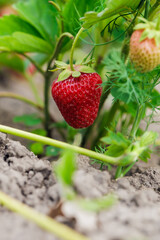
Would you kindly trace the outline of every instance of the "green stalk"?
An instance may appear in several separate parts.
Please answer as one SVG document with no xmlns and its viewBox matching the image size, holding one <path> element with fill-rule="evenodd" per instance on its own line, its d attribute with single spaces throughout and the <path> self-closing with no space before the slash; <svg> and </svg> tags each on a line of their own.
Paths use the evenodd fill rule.
<svg viewBox="0 0 160 240">
<path fill-rule="evenodd" d="M 131 169 L 135 164 L 137 161 L 134 162 L 127 167 L 125 169 L 122 174 L 122 177 L 124 177 Z"/>
<path fill-rule="evenodd" d="M 56 3 L 52 1 L 49 1 L 49 3 L 53 5 L 60 14 L 61 10 L 60 6 Z"/>
<path fill-rule="evenodd" d="M 73 56 L 75 47 L 80 36 L 84 29 L 83 27 L 81 28 L 80 29 L 77 34 L 73 42 L 71 50 L 70 59 L 70 67 L 72 71 L 74 71 L 73 62 Z"/>
<path fill-rule="evenodd" d="M 73 36 L 73 35 L 67 32 L 64 32 L 59 38 L 57 42 L 57 44 L 55 48 L 55 50 L 52 57 L 51 58 L 48 64 L 48 66 L 46 72 L 52 68 L 52 64 L 53 60 L 57 58 L 58 55 L 63 41 L 65 37 L 67 37 L 71 39 L 75 38 Z"/>
<path fill-rule="evenodd" d="M 43 106 L 32 101 L 20 95 L 8 92 L 0 92 L 0 98 L 10 98 L 18 100 L 26 103 L 27 104 L 28 104 L 37 109 L 43 112 L 44 112 L 44 106 Z M 56 122 L 55 121 L 54 117 L 50 114 L 50 115 L 52 122 Z"/>
<path fill-rule="evenodd" d="M 27 80 L 29 83 L 31 89 L 34 95 L 35 99 L 37 103 L 43 106 L 43 102 L 39 95 L 37 88 L 37 86 L 35 85 L 33 80 L 31 76 L 28 75 L 30 74 L 25 73 L 24 76 Z"/>
<path fill-rule="evenodd" d="M 156 26 L 156 30 L 158 30 L 159 32 L 160 28 L 160 18 L 158 18 Z"/>
<path fill-rule="evenodd" d="M 139 127 L 140 122 L 142 118 L 144 111 L 144 105 L 140 105 L 142 106 L 138 106 L 137 112 L 134 123 L 133 124 L 130 134 L 130 137 L 134 139 L 136 135 L 137 131 Z"/>
<path fill-rule="evenodd" d="M 92 144 L 91 148 L 93 149 L 98 143 L 101 138 L 106 135 L 106 131 L 107 133 L 108 131 L 111 127 L 112 122 L 115 117 L 117 110 L 119 109 L 120 105 L 119 101 L 118 101 L 114 102 L 114 103 L 111 108 L 106 119 L 105 120 L 104 128 L 102 129 L 100 129 L 100 130 L 92 143 Z"/>
<path fill-rule="evenodd" d="M 50 68 L 52 67 L 52 63 L 54 59 L 56 59 L 59 53 L 62 43 L 62 42 L 65 37 L 70 37 L 68 38 L 73 39 L 73 37 L 70 33 L 66 32 L 67 33 L 63 33 L 60 37 L 55 48 L 55 50 L 52 57 L 51 58 L 48 64 L 47 69 L 45 73 L 45 77 L 44 96 L 44 106 L 45 122 L 45 129 L 47 133 L 47 136 L 49 136 L 51 135 L 49 125 L 50 125 L 50 121 L 49 106 L 49 95 L 50 81 L 52 74 L 53 73 L 49 72 Z"/>
<path fill-rule="evenodd" d="M 39 110 L 43 111 L 43 105 L 38 104 L 20 95 L 8 92 L 0 92 L 0 98 L 10 98 L 22 101 L 34 107 Z"/>
<path fill-rule="evenodd" d="M 40 73 L 44 76 L 45 73 L 33 59 L 29 56 L 23 53 L 21 53 L 21 55 L 28 59 L 36 68 Z"/>
<path fill-rule="evenodd" d="M 8 209 L 17 213 L 29 220 L 35 223 L 40 227 L 45 230 L 51 233 L 64 240 L 87 240 L 88 238 L 80 234 L 68 227 L 62 224 L 57 222 L 53 219 L 40 213 L 15 199 L 10 197 L 4 193 L 2 192 L 0 192 L 0 204 L 8 208 Z"/>
<path fill-rule="evenodd" d="M 101 161 L 115 165 L 122 165 L 123 162 L 122 161 L 125 156 L 115 157 L 108 156 L 103 154 L 99 153 L 80 147 L 73 145 L 60 141 L 45 137 L 35 134 L 20 130 L 6 126 L 2 125 L 0 125 L 0 131 L 5 133 L 14 135 L 20 137 L 28 139 L 33 141 L 40 142 L 46 145 L 50 145 L 55 147 L 63 149 L 67 149 L 83 155 L 87 156 L 91 158 L 97 159 Z M 128 162 L 127 164 L 129 164 Z"/>
<path fill-rule="evenodd" d="M 122 168 L 123 170 L 122 166 L 118 166 L 116 170 L 115 177 L 115 179 L 119 179 L 118 178 L 122 177 Z"/>
<path fill-rule="evenodd" d="M 151 8 L 149 12 L 149 15 L 148 19 L 151 20 L 155 17 L 153 16 L 156 16 L 156 12 L 157 14 L 158 12 L 160 9 L 159 10 L 160 4 L 160 0 L 157 0 L 156 2 Z"/>
<path fill-rule="evenodd" d="M 146 0 L 145 11 L 144 18 L 148 19 L 150 6 L 150 0 Z"/>
<path fill-rule="evenodd" d="M 47 133 L 47 136 L 51 137 L 50 136 L 50 128 L 49 130 L 50 122 L 49 106 L 49 96 L 50 80 L 50 74 L 46 73 L 45 79 L 44 90 L 44 109 L 45 119 L 44 123 L 45 129 Z"/>
</svg>

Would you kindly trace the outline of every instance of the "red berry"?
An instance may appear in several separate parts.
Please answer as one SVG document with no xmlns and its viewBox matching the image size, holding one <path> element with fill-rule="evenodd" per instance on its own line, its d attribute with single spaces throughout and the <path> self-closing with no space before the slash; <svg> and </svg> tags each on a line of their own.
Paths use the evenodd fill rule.
<svg viewBox="0 0 160 240">
<path fill-rule="evenodd" d="M 144 30 L 142 29 L 143 30 L 138 30 L 134 31 L 131 37 L 130 42 L 130 58 L 133 63 L 137 69 L 141 71 L 141 72 L 145 72 L 153 70 L 154 68 L 160 64 L 160 46 L 156 46 L 156 43 L 154 38 L 151 39 L 147 38 L 142 41 L 140 41 L 141 36 Z"/>
<path fill-rule="evenodd" d="M 102 86 L 101 88 L 102 81 L 100 76 L 96 73 L 81 73 L 80 77 L 75 78 L 71 76 L 65 80 L 57 82 L 57 78 L 53 83 L 52 88 L 52 95 L 60 111 L 67 123 L 71 126 L 75 128 L 85 128 L 92 125 L 97 115 L 102 91 Z"/>
</svg>

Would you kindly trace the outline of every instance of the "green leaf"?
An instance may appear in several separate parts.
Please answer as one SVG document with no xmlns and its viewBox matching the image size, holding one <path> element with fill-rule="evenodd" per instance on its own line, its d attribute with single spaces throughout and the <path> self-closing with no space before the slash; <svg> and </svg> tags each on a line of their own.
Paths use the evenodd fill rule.
<svg viewBox="0 0 160 240">
<path fill-rule="evenodd" d="M 50 127 L 54 127 L 53 128 L 55 127 L 61 129 L 65 128 L 69 125 L 64 121 L 60 121 L 62 122 L 57 122 L 50 125 Z"/>
<path fill-rule="evenodd" d="M 31 58 L 36 62 L 38 66 L 41 66 L 48 61 L 49 61 L 50 58 L 47 54 L 43 53 L 37 53 L 31 56 Z M 25 65 L 25 69 L 29 70 L 28 69 L 28 68 L 31 64 L 30 60 L 26 59 L 24 60 L 23 60 Z"/>
<path fill-rule="evenodd" d="M 28 52 L 39 52 L 46 53 L 50 55 L 52 51 L 52 45 L 43 39 L 42 38 L 40 33 L 31 25 L 27 22 L 26 22 L 18 16 L 12 15 L 8 16 L 4 16 L 3 18 L 0 18 L 0 46 L 1 50 L 6 49 L 7 51 Z"/>
<path fill-rule="evenodd" d="M 34 129 L 36 130 L 32 130 L 32 133 L 42 136 L 47 136 L 47 134 L 46 130 L 42 129 Z"/>
<path fill-rule="evenodd" d="M 18 0 L 6 0 L 8 1 L 4 0 L 0 0 L 0 7 L 2 7 L 6 5 L 7 7 L 10 3 L 11 4 L 17 1 Z"/>
<path fill-rule="evenodd" d="M 43 146 L 45 146 L 41 143 L 34 143 L 30 145 L 30 149 L 35 155 L 39 155 L 43 153 Z"/>
<path fill-rule="evenodd" d="M 151 104 L 156 107 L 159 106 L 160 106 L 160 94 L 155 88 L 152 92 L 151 99 Z"/>
<path fill-rule="evenodd" d="M 156 132 L 149 131 L 151 132 L 146 132 L 141 136 L 140 141 L 140 145 L 142 146 L 146 146 L 154 144 L 155 140 L 158 138 L 158 133 Z"/>
<path fill-rule="evenodd" d="M 56 60 L 55 63 L 55 64 L 58 68 L 67 67 L 67 64 L 64 62 Z"/>
<path fill-rule="evenodd" d="M 71 76 L 71 71 L 66 69 L 66 70 L 63 71 L 59 74 L 57 82 L 58 82 L 62 81 L 66 79 L 70 76 Z"/>
<path fill-rule="evenodd" d="M 78 71 L 73 71 L 72 76 L 73 77 L 77 78 L 78 77 L 82 74 Z"/>
<path fill-rule="evenodd" d="M 58 178 L 63 184 L 71 186 L 73 183 L 73 175 L 76 169 L 76 165 L 75 154 L 71 151 L 65 151 L 62 157 L 62 158 L 57 165 L 56 169 L 56 173 Z"/>
<path fill-rule="evenodd" d="M 22 123 L 26 125 L 27 126 L 34 126 L 40 124 L 42 122 L 40 118 L 35 114 L 27 115 L 26 113 L 25 115 L 19 116 L 14 117 L 13 120 L 15 123 Z"/>
<path fill-rule="evenodd" d="M 40 38 L 37 37 L 29 34 L 19 32 L 15 32 L 12 36 L 6 36 L 0 37 L 0 46 L 3 48 L 7 48 L 9 52 L 10 51 L 21 52 L 21 53 L 26 52 L 38 52 L 50 54 L 52 49 L 50 45 L 45 41 Z"/>
<path fill-rule="evenodd" d="M 46 155 L 49 156 L 55 156 L 59 155 L 60 151 L 60 149 L 55 147 L 49 146 L 47 147 L 46 148 Z"/>
<path fill-rule="evenodd" d="M 104 154 L 107 155 L 115 157 L 118 157 L 124 154 L 124 148 L 123 148 L 120 146 L 115 144 L 111 144 L 107 149 L 106 153 Z"/>
<path fill-rule="evenodd" d="M 102 11 L 98 13 L 93 11 L 87 12 L 85 14 L 83 18 L 81 18 L 84 22 L 83 27 L 85 28 L 89 28 L 93 25 L 100 21 L 111 17 L 122 12 L 129 12 L 133 10 L 133 9 L 135 10 L 138 6 L 140 4 L 141 0 L 132 1 L 126 0 L 120 0 L 118 1 L 112 0 L 108 1 L 106 1 L 106 8 L 102 10 Z"/>
<path fill-rule="evenodd" d="M 119 132 L 117 133 L 115 133 L 111 131 L 109 131 L 108 134 L 108 136 L 102 138 L 101 141 L 107 144 L 107 145 L 110 144 L 107 148 L 107 151 L 104 153 L 107 155 L 117 157 L 124 154 L 124 153 L 129 146 L 130 146 L 131 142 L 131 141 L 126 138 L 123 134 Z"/>
<path fill-rule="evenodd" d="M 4 52 L 0 54 L 0 66 L 4 66 L 14 70 L 18 72 L 23 73 L 25 71 L 25 67 L 24 60 L 19 57 L 18 55 L 10 53 L 6 53 Z"/>
<path fill-rule="evenodd" d="M 96 71 L 90 67 L 86 66 L 81 66 L 79 69 L 80 72 L 87 73 L 92 73 Z"/>
<path fill-rule="evenodd" d="M 107 137 L 104 137 L 100 140 L 103 142 L 109 144 L 116 144 L 117 146 L 121 146 L 120 147 L 125 149 L 126 148 L 131 144 L 131 141 L 126 138 L 123 134 L 119 132 L 117 133 L 115 133 L 111 131 L 110 130 Z"/>
<path fill-rule="evenodd" d="M 81 2 L 78 0 L 68 0 L 65 5 L 62 13 L 64 20 L 64 31 L 66 31 L 71 33 L 75 35 L 80 27 L 81 26 L 80 17 L 82 17 L 86 11 L 90 11 L 96 8 L 101 8 L 104 2 L 104 0 L 101 1 L 101 4 L 99 1 L 87 0 L 81 0 Z"/>
<path fill-rule="evenodd" d="M 11 35 L 16 32 L 21 32 L 30 34 L 41 38 L 41 36 L 37 30 L 35 28 L 18 16 L 14 15 L 10 15 L 8 16 L 4 16 L 1 18 L 0 19 L 0 36 L 7 36 Z"/>
<path fill-rule="evenodd" d="M 40 0 L 42 1 L 36 0 L 28 0 L 24 1 L 20 1 L 16 4 L 15 5 L 16 10 L 18 11 L 20 15 L 40 33 L 42 37 L 54 46 L 55 44 L 56 36 L 57 36 L 59 32 L 58 25 L 56 17 L 57 17 L 57 10 L 46 0 Z"/>
<path fill-rule="evenodd" d="M 142 104 L 148 102 L 148 99 L 150 99 L 151 91 L 154 87 L 160 76 L 159 74 L 155 75 L 154 71 L 147 73 L 144 74 L 137 71 L 135 69 L 131 62 L 128 62 L 128 64 L 125 64 L 124 60 L 121 56 L 119 51 L 113 51 L 109 53 L 109 54 L 105 59 L 103 63 L 106 65 L 107 70 L 106 75 L 108 79 L 109 80 L 105 83 L 109 86 L 108 89 L 111 89 L 111 93 L 114 98 L 114 101 L 119 100 L 120 100 L 128 104 L 132 102 L 138 104 Z M 154 83 L 152 80 L 154 75 Z M 143 86 L 142 88 L 142 84 L 143 82 Z"/>
<path fill-rule="evenodd" d="M 82 199 L 78 201 L 79 205 L 84 209 L 88 211 L 98 212 L 102 210 L 107 209 L 114 205 L 115 204 L 117 200 L 115 196 L 111 194 L 108 195 L 100 198 L 94 199 Z"/>
<path fill-rule="evenodd" d="M 148 158 L 149 160 L 151 156 L 150 154 L 153 152 L 148 148 L 147 149 L 143 151 L 143 152 L 139 157 L 139 159 L 147 163 L 148 162 Z"/>
</svg>

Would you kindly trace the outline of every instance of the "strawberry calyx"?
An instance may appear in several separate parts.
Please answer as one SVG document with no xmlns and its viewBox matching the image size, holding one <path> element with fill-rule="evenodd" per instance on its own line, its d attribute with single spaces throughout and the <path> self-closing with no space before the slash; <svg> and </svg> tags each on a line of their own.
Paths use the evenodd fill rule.
<svg viewBox="0 0 160 240">
<path fill-rule="evenodd" d="M 59 75 L 57 81 L 58 82 L 63 81 L 65 80 L 71 76 L 75 78 L 79 77 L 81 74 L 82 73 L 94 73 L 95 71 L 94 69 L 86 65 L 72 65 L 74 66 L 74 70 L 71 70 L 71 69 L 70 65 L 67 64 L 61 61 L 55 61 L 56 68 L 52 70 L 49 71 L 54 72 L 58 70 L 62 70 L 62 71 Z"/>
<path fill-rule="evenodd" d="M 148 38 L 149 39 L 155 39 L 156 46 L 158 47 L 160 44 L 160 33 L 159 22 L 159 18 L 157 22 L 151 22 L 145 19 L 146 18 L 139 17 L 139 18 L 142 22 L 137 24 L 134 28 L 134 30 L 143 30 L 142 34 L 140 38 L 140 42 L 141 42 L 146 39 Z"/>
</svg>

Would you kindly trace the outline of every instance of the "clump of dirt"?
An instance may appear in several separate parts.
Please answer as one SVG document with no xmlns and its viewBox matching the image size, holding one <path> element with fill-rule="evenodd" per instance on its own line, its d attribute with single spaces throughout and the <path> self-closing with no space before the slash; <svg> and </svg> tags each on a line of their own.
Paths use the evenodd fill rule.
<svg viewBox="0 0 160 240">
<path fill-rule="evenodd" d="M 154 164 L 154 167 L 145 165 L 137 165 L 131 172 L 129 176 L 116 180 L 114 180 L 108 171 L 102 171 L 97 169 L 89 163 L 89 158 L 82 156 L 78 156 L 78 169 L 75 174 L 74 181 L 74 187 L 79 195 L 86 198 L 97 198 L 112 192 L 117 196 L 118 200 L 116 204 L 109 209 L 96 213 L 82 210 L 72 202 L 65 202 L 62 207 L 63 217 L 57 217 L 60 221 L 65 222 L 73 227 L 78 231 L 86 235 L 93 240 L 130 240 L 137 239 L 159 240 L 160 232 L 159 221 L 160 223 L 160 166 Z M 32 207 L 39 211 L 47 214 L 60 200 L 60 189 L 52 172 L 52 168 L 49 161 L 39 159 L 18 142 L 11 140 L 4 134 L 0 134 L 0 189 L 11 196 Z M 14 240 L 18 239 L 25 240 L 32 240 L 36 239 L 45 240 L 56 239 L 54 237 L 38 228 L 38 227 L 19 216 L 1 207 L 0 210 L 0 231 L 2 240 Z"/>
<path fill-rule="evenodd" d="M 47 213 L 49 208 L 56 204 L 59 199 L 58 191 L 56 188 L 56 182 L 51 169 L 50 163 L 46 161 L 39 160 L 34 154 L 30 152 L 23 146 L 18 142 L 11 140 L 9 140 L 7 136 L 3 134 L 0 134 L 0 189 L 11 196 L 32 207 L 43 213 Z M 17 215 L 8 211 L 1 207 L 0 210 L 0 231 L 1 235 L 0 239 L 5 240 L 14 240 L 18 239 L 27 240 L 37 239 L 42 240 L 46 239 L 47 240 L 53 239 L 53 236 L 44 232 L 36 226 Z"/>
</svg>

